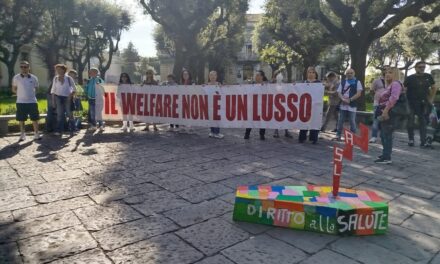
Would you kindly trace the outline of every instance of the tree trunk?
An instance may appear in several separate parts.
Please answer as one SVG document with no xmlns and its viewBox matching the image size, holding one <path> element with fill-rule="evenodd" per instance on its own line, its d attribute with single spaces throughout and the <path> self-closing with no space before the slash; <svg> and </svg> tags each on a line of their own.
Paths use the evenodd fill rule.
<svg viewBox="0 0 440 264">
<path fill-rule="evenodd" d="M 290 83 L 292 82 L 292 77 L 293 73 L 292 70 L 292 64 L 288 64 L 286 65 L 287 77 L 287 82 Z"/>
<path fill-rule="evenodd" d="M 10 60 L 6 62 L 4 62 L 8 70 L 8 89 L 11 89 L 12 85 L 12 80 L 15 74 L 15 65 L 17 61 L 19 53 L 20 53 L 18 48 L 15 48 L 11 55 L 12 56 Z"/>
<path fill-rule="evenodd" d="M 8 62 L 7 66 L 8 72 L 8 89 L 11 89 L 12 85 L 12 80 L 15 74 L 14 72 L 14 68 L 13 64 L 12 67 Z"/>
<path fill-rule="evenodd" d="M 354 69 L 356 79 L 360 81 L 363 87 L 362 96 L 358 99 L 357 106 L 358 110 L 365 111 L 366 107 L 365 96 L 365 73 L 366 69 L 367 55 L 369 44 L 360 46 L 357 41 L 353 43 L 349 43 L 350 52 L 351 58 L 351 68 Z"/>
<path fill-rule="evenodd" d="M 178 82 L 180 82 L 180 75 L 185 63 L 184 55 L 182 51 L 176 50 L 174 63 L 173 72 L 174 76 L 175 75 L 177 83 Z"/>
</svg>

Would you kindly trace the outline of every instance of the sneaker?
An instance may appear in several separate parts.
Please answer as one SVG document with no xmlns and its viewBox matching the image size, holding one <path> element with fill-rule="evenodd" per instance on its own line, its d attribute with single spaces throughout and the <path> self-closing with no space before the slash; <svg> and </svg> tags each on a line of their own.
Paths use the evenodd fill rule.
<svg viewBox="0 0 440 264">
<path fill-rule="evenodd" d="M 159 131 L 157 127 L 155 126 L 154 125 L 154 130 L 155 132 Z"/>
<path fill-rule="evenodd" d="M 210 139 L 211 138 L 215 136 L 214 135 L 211 131 L 209 134 Z"/>
<path fill-rule="evenodd" d="M 99 129 L 100 132 L 104 131 L 105 127 L 104 129 L 104 126 L 100 126 Z"/>
<path fill-rule="evenodd" d="M 336 133 L 337 131 L 337 129 L 335 129 L 330 132 Z"/>
<path fill-rule="evenodd" d="M 143 131 L 149 131 L 149 125 L 146 125 L 146 127 L 141 130 Z"/>
<path fill-rule="evenodd" d="M 120 129 L 124 132 L 124 133 L 128 131 L 128 128 L 126 127 L 124 127 Z"/>
<path fill-rule="evenodd" d="M 97 129 L 96 126 L 90 126 L 88 129 L 88 130 L 93 131 L 95 131 Z"/>
<path fill-rule="evenodd" d="M 21 134 L 19 138 L 19 142 L 26 140 L 26 137 L 25 133 L 21 133 Z"/>
<path fill-rule="evenodd" d="M 134 132 L 136 130 L 135 127 L 130 127 L 129 130 L 130 132 Z"/>
<path fill-rule="evenodd" d="M 216 134 L 214 134 L 214 138 L 220 139 L 224 138 L 224 135 L 220 133 Z"/>
<path fill-rule="evenodd" d="M 120 129 L 123 131 L 127 130 L 127 126 L 122 126 Z"/>
<path fill-rule="evenodd" d="M 331 140 L 333 141 L 342 141 L 341 137 L 336 137 Z"/>
<path fill-rule="evenodd" d="M 249 134 L 245 134 L 244 139 L 249 139 L 250 137 L 250 135 Z"/>
<path fill-rule="evenodd" d="M 389 160 L 383 158 L 379 158 L 377 159 L 373 162 L 380 164 L 392 164 L 392 162 L 393 161 Z"/>
<path fill-rule="evenodd" d="M 377 139 L 376 137 L 372 137 L 369 141 L 369 143 L 376 143 Z"/>
<path fill-rule="evenodd" d="M 409 140 L 408 142 L 408 146 L 412 146 L 410 147 L 414 146 L 414 140 Z"/>
<path fill-rule="evenodd" d="M 279 138 L 280 137 L 278 131 L 276 131 L 273 136 L 275 138 Z"/>
<path fill-rule="evenodd" d="M 34 140 L 41 140 L 42 139 L 42 135 L 38 133 L 35 133 L 34 136 Z"/>
<path fill-rule="evenodd" d="M 61 133 L 60 132 L 56 132 L 55 131 L 54 136 L 61 136 Z"/>
</svg>

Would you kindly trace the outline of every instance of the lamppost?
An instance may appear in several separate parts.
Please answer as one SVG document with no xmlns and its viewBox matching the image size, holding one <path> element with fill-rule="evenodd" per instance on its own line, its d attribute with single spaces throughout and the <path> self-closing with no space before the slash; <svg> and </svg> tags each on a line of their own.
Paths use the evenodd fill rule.
<svg viewBox="0 0 440 264">
<path fill-rule="evenodd" d="M 75 20 L 71 24 L 70 29 L 72 37 L 73 35 L 74 43 L 73 53 L 74 57 L 78 57 L 76 46 L 77 39 L 78 39 L 81 33 L 81 26 L 79 22 Z M 104 39 L 104 27 L 99 24 L 95 27 L 94 32 L 94 36 L 96 40 L 100 40 Z M 90 59 L 90 36 L 87 34 L 85 34 L 85 38 L 87 47 L 88 69 L 89 71 L 91 66 Z"/>
<path fill-rule="evenodd" d="M 435 43 L 440 43 L 440 26 L 437 26 L 433 28 L 430 32 L 430 39 Z"/>
</svg>

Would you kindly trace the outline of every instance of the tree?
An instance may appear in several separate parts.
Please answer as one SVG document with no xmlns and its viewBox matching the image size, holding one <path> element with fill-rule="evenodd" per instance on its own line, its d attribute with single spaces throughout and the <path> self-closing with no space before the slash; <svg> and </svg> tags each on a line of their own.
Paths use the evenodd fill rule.
<svg viewBox="0 0 440 264">
<path fill-rule="evenodd" d="M 75 2 L 70 0 L 42 0 L 45 7 L 45 11 L 42 17 L 42 29 L 35 41 L 35 45 L 38 52 L 41 56 L 41 58 L 48 70 L 48 80 L 52 80 L 55 74 L 53 66 L 61 62 L 68 46 L 68 42 L 70 33 L 69 27 L 65 26 L 70 24 L 75 17 L 74 13 L 75 11 Z"/>
<path fill-rule="evenodd" d="M 91 1 L 85 0 L 77 0 L 77 12 L 74 14 L 81 25 L 85 25 L 81 29 L 81 37 L 76 40 L 69 33 L 69 46 L 71 51 L 69 55 L 64 58 L 72 62 L 77 67 L 78 73 L 78 79 L 82 84 L 82 74 L 90 58 L 95 57 L 99 60 L 99 66 L 102 76 L 105 76 L 105 71 L 109 69 L 114 54 L 118 49 L 118 45 L 122 31 L 128 28 L 131 23 L 131 19 L 126 11 L 121 10 L 119 6 L 110 4 L 106 1 L 98 0 Z M 97 25 L 103 25 L 104 29 L 104 39 L 100 40 L 95 38 L 95 30 Z M 109 58 L 105 58 L 103 52 L 107 52 Z"/>
<path fill-rule="evenodd" d="M 43 12 L 42 0 L 23 0 L 19 1 L 7 0 L 0 0 L 0 18 L 0 61 L 6 65 L 8 73 L 8 87 L 11 87 L 12 81 L 14 74 L 14 68 L 22 48 L 26 45 L 31 44 L 35 37 L 41 25 L 41 20 Z"/>
<path fill-rule="evenodd" d="M 141 82 L 141 77 L 142 75 L 138 72 L 138 68 L 137 65 L 140 61 L 140 57 L 138 52 L 131 41 L 128 45 L 121 53 L 122 65 L 122 72 L 128 73 L 132 78 L 132 81 Z"/>
<path fill-rule="evenodd" d="M 106 17 L 102 22 L 104 29 L 104 39 L 107 49 L 101 49 L 101 52 L 97 56 L 99 60 L 99 69 L 102 75 L 105 76 L 106 71 L 110 68 L 112 61 L 114 53 L 118 51 L 122 32 L 125 30 L 128 30 L 132 22 L 132 20 L 128 12 L 124 10 L 122 11 L 115 5 Z M 105 58 L 105 53 L 109 54 L 108 55 L 108 59 Z"/>
<path fill-rule="evenodd" d="M 343 75 L 345 71 L 350 65 L 350 55 L 349 50 L 347 46 L 343 44 L 338 44 L 328 48 L 321 54 L 320 63 L 326 70 L 334 72 L 340 75 Z"/>
<path fill-rule="evenodd" d="M 209 70 L 216 70 L 219 76 L 219 80 L 222 81 L 225 75 L 226 66 L 236 59 L 236 53 L 242 48 L 244 40 L 243 34 L 246 23 L 246 18 L 245 14 L 248 9 L 248 0 L 228 0 L 222 2 L 215 13 L 212 14 L 207 25 L 199 35 L 199 43 L 208 64 Z M 199 63 L 199 71 L 198 73 L 200 81 L 204 79 L 204 73 L 205 63 Z"/>
<path fill-rule="evenodd" d="M 373 42 L 369 50 L 369 65 L 381 69 L 385 65 L 391 65 L 399 68 L 404 71 L 406 77 L 408 72 L 416 60 L 428 60 L 434 52 L 438 49 L 438 46 L 430 40 L 430 32 L 435 25 L 435 22 L 423 22 L 420 18 L 414 17 L 409 17 L 383 37 Z"/>
<path fill-rule="evenodd" d="M 317 21 L 311 18 L 306 5 L 301 1 L 270 0 L 266 2 L 265 9 L 266 12 L 259 24 L 256 28 L 254 40 L 261 54 L 269 55 L 271 54 L 276 57 L 267 56 L 263 57 L 269 64 L 272 59 L 276 60 L 281 59 L 287 68 L 291 68 L 292 63 L 298 66 L 302 66 L 304 70 L 304 78 L 307 66 L 316 66 L 319 62 L 320 54 L 328 47 L 335 44 L 334 39 L 329 35 L 327 30 Z M 289 54 L 289 57 L 279 58 L 280 54 L 276 54 L 276 50 L 280 48 Z"/>
<path fill-rule="evenodd" d="M 430 21 L 435 19 L 440 13 L 440 3 L 436 0 L 425 0 L 421 1 L 415 0 L 353 0 L 349 1 L 335 0 L 301 0 L 302 3 L 309 8 L 310 12 L 328 29 L 335 38 L 347 44 L 349 48 L 351 57 L 351 67 L 356 70 L 356 77 L 364 84 L 365 72 L 367 61 L 367 53 L 369 48 L 373 41 L 383 36 L 403 21 L 406 17 L 419 17 L 424 21 Z M 365 99 L 362 97 L 358 106 L 361 110 L 365 110 Z"/>
<path fill-rule="evenodd" d="M 197 72 L 197 56 L 200 50 L 197 44 L 198 35 L 207 23 L 210 15 L 217 9 L 218 3 L 222 0 L 192 0 L 180 1 L 178 5 L 174 0 L 140 0 L 141 4 L 154 21 L 161 25 L 165 34 L 174 42 L 175 50 L 175 57 L 173 73 L 178 77 L 182 68 L 186 67 L 192 72 Z M 196 58 L 196 60 L 191 60 L 191 58 Z"/>
<path fill-rule="evenodd" d="M 161 27 L 155 34 L 157 45 L 165 48 L 166 52 L 174 55 L 174 67 L 173 72 L 177 77 L 183 68 L 187 68 L 191 73 L 196 73 L 198 83 L 204 83 L 204 70 L 207 60 L 214 64 L 217 60 L 221 61 L 236 49 L 236 42 L 234 38 L 245 23 L 238 23 L 243 17 L 247 8 L 247 1 L 243 0 L 236 1 L 230 0 L 192 0 L 180 1 L 178 5 L 174 0 L 141 0 L 140 2 L 146 11 Z M 225 56 L 221 58 L 222 51 Z M 235 14 L 241 13 L 241 17 Z M 171 40 L 172 45 L 169 44 Z"/>
</svg>

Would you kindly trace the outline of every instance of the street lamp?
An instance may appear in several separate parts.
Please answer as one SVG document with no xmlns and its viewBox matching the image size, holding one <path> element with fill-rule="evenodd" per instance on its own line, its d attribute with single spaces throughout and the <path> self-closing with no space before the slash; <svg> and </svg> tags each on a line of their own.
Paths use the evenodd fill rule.
<svg viewBox="0 0 440 264">
<path fill-rule="evenodd" d="M 100 24 L 99 23 L 96 27 L 94 33 L 95 31 L 95 38 L 99 40 L 102 40 L 104 37 L 104 27 Z"/>
<path fill-rule="evenodd" d="M 78 21 L 77 20 L 73 20 L 75 21 L 72 21 L 72 23 L 70 27 L 71 35 L 75 37 L 78 37 L 80 34 L 80 25 Z"/>
<path fill-rule="evenodd" d="M 440 42 L 440 26 L 437 26 L 433 28 L 430 33 L 430 37 L 433 42 L 436 43 Z"/>
<path fill-rule="evenodd" d="M 75 20 L 71 22 L 70 30 L 72 37 L 73 35 L 74 41 L 74 47 L 73 56 L 75 57 L 77 56 L 76 43 L 77 39 L 79 38 L 81 31 L 81 27 L 80 23 L 76 20 Z M 104 39 L 105 32 L 104 31 L 104 27 L 100 24 L 99 24 L 95 27 L 94 32 L 94 36 L 96 40 L 100 40 Z M 88 69 L 89 71 L 91 67 L 90 58 L 90 36 L 87 34 L 85 34 L 85 38 L 87 47 Z"/>
</svg>

